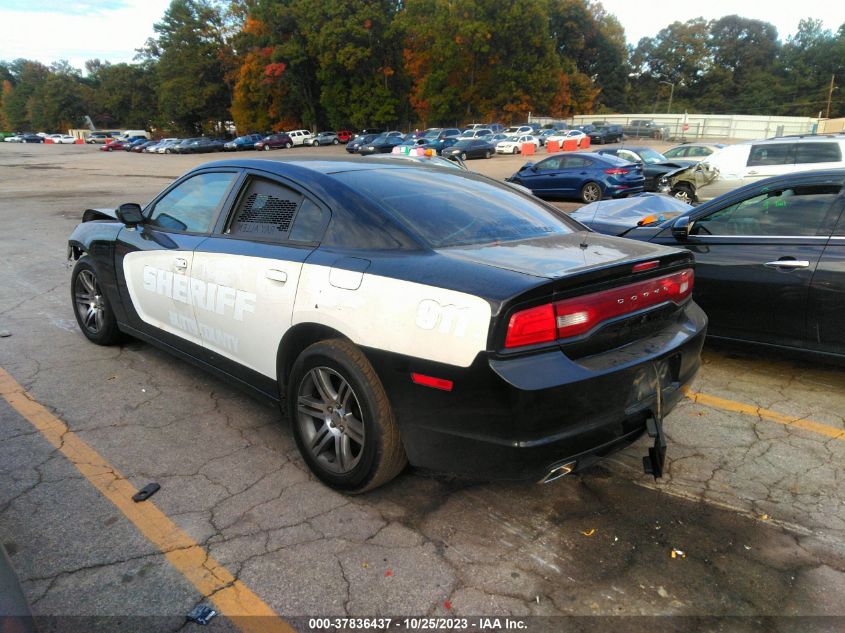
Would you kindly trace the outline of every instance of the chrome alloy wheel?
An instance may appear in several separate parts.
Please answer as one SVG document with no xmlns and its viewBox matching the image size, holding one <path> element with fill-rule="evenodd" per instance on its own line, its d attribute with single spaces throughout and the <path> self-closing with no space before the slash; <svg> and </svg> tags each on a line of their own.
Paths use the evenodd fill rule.
<svg viewBox="0 0 845 633">
<path fill-rule="evenodd" d="M 327 367 L 315 367 L 304 376 L 298 389 L 297 420 L 305 448 L 329 471 L 339 474 L 346 474 L 354 469 L 363 454 L 365 435 L 363 416 L 358 399 L 349 383 L 337 372 Z"/>
<path fill-rule="evenodd" d="M 97 334 L 103 330 L 105 318 L 105 303 L 95 275 L 91 270 L 83 270 L 77 275 L 74 292 L 76 307 L 81 322 L 90 333 Z"/>
</svg>

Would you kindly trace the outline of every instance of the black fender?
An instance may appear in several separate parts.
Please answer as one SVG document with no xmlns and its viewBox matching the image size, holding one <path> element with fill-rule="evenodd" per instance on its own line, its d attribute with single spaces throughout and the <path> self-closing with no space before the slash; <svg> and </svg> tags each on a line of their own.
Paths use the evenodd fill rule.
<svg viewBox="0 0 845 633">
<path fill-rule="evenodd" d="M 104 218 L 98 218 L 97 221 L 82 221 L 72 232 L 68 239 L 68 259 L 73 262 L 78 260 L 84 255 L 88 255 L 96 273 L 101 286 L 114 312 L 119 324 L 126 322 L 125 310 L 117 286 L 114 251 L 116 241 L 121 230 L 125 229 L 124 223 L 114 220 L 110 221 Z M 98 212 L 101 210 L 87 210 L 86 214 L 90 211 Z"/>
</svg>

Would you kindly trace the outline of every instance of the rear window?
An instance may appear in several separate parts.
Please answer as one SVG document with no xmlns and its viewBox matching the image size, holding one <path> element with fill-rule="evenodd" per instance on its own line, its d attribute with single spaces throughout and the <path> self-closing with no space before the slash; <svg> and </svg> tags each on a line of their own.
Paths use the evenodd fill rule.
<svg viewBox="0 0 845 633">
<path fill-rule="evenodd" d="M 792 156 L 792 150 L 795 144 L 777 143 L 752 146 L 747 163 L 748 166 L 757 166 L 776 165 L 791 164 L 795 162 Z"/>
<path fill-rule="evenodd" d="M 815 163 L 840 162 L 842 158 L 839 144 L 834 142 L 815 142 L 811 143 L 800 143 L 796 145 L 796 151 L 795 162 L 799 164 L 806 163 Z"/>
<path fill-rule="evenodd" d="M 426 169 L 402 169 L 353 171 L 335 174 L 335 178 L 347 184 L 375 202 L 418 235 L 433 248 L 511 241 L 571 233 L 575 230 L 566 220 L 506 186 L 481 181 L 460 174 L 436 173 Z"/>
</svg>

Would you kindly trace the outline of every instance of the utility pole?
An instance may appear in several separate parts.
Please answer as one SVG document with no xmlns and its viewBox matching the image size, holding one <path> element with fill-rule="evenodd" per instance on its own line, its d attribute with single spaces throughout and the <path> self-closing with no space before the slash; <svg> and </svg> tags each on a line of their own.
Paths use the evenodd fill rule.
<svg viewBox="0 0 845 633">
<path fill-rule="evenodd" d="M 828 96 L 827 103 L 826 114 L 825 118 L 830 118 L 830 111 L 833 91 L 834 89 L 834 81 L 835 75 L 832 75 L 831 78 Z"/>
</svg>

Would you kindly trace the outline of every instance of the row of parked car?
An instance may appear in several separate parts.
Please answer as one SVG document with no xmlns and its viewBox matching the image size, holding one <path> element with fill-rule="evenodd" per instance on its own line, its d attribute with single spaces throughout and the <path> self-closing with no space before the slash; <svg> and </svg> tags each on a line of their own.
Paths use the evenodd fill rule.
<svg viewBox="0 0 845 633">
<path fill-rule="evenodd" d="M 845 335 L 841 326 L 845 299 L 845 134 L 769 138 L 726 146 L 693 143 L 681 145 L 661 154 L 644 147 L 613 148 L 591 152 L 564 152 L 524 166 L 507 181 L 524 186 L 541 198 L 576 197 L 589 203 L 570 215 L 597 232 L 691 250 L 696 260 L 694 298 L 710 317 L 709 337 L 815 353 L 831 360 L 845 358 Z M 678 169 L 666 171 L 674 163 Z"/>
<path fill-rule="evenodd" d="M 18 143 L 39 143 L 66 144 L 73 144 L 77 141 L 76 137 L 64 134 L 30 133 L 20 132 L 13 135 L 3 138 L 3 142 Z"/>
</svg>

